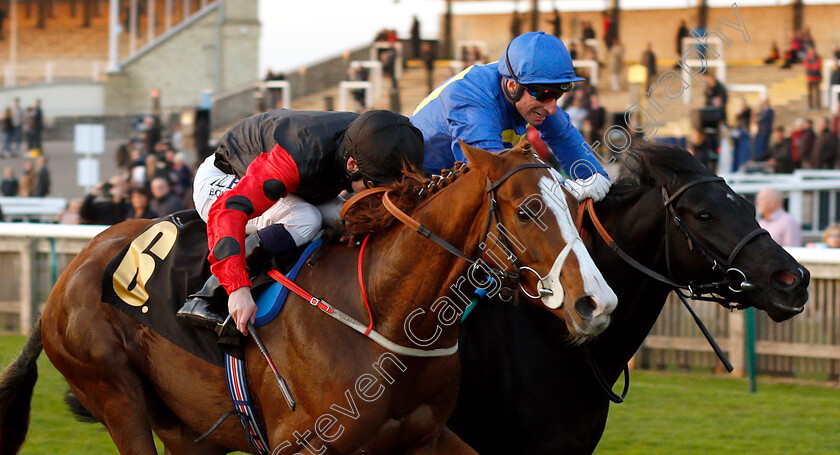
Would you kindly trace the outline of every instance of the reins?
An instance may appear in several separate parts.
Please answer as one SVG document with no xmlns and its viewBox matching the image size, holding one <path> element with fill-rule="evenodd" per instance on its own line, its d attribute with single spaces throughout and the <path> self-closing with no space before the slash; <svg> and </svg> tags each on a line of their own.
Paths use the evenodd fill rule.
<svg viewBox="0 0 840 455">
<path fill-rule="evenodd" d="M 668 275 L 673 276 L 670 258 L 670 232 L 671 220 L 681 230 L 692 250 L 696 247 L 707 260 L 712 264 L 712 268 L 724 276 L 723 280 L 699 285 L 692 283 L 682 285 L 638 262 L 621 249 L 607 231 L 595 213 L 593 200 L 588 199 L 581 203 L 576 218 L 576 226 L 581 235 L 584 215 L 588 213 L 596 230 L 605 243 L 623 260 L 638 271 L 670 287 L 679 298 L 728 372 L 733 372 L 733 367 L 724 352 L 688 302 L 687 298 L 720 303 L 730 310 L 744 308 L 739 304 L 734 304 L 723 298 L 712 295 L 727 289 L 737 293 L 754 289 L 755 285 L 748 281 L 743 271 L 732 266 L 736 257 L 750 241 L 764 234 L 768 234 L 766 230 L 760 228 L 750 232 L 739 241 L 724 261 L 704 245 L 688 227 L 673 206 L 678 197 L 694 186 L 705 183 L 724 182 L 722 177 L 705 177 L 685 184 L 671 195 L 662 187 L 663 207 L 667 209 L 665 220 L 665 244 L 666 266 Z M 621 396 L 616 395 L 603 377 L 586 345 L 584 345 L 585 356 L 598 382 L 611 401 L 618 403 L 623 402 L 629 388 L 629 367 L 624 365 L 625 385 Z"/>
</svg>

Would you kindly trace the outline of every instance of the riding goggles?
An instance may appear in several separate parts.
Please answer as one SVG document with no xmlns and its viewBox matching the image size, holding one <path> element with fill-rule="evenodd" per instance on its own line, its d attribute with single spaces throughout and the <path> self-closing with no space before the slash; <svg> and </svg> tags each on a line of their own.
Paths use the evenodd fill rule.
<svg viewBox="0 0 840 455">
<path fill-rule="evenodd" d="M 545 102 L 559 99 L 563 94 L 572 90 L 574 85 L 573 83 L 562 83 L 564 84 L 540 85 L 539 84 L 523 85 L 523 86 L 529 95 L 539 102 Z"/>
</svg>

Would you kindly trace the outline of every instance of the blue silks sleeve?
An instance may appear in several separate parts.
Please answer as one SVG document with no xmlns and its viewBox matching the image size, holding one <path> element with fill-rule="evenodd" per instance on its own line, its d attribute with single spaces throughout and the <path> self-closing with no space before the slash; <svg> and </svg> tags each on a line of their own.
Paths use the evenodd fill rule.
<svg viewBox="0 0 840 455">
<path fill-rule="evenodd" d="M 597 172 L 607 177 L 606 172 L 600 164 L 594 152 L 577 129 L 571 124 L 568 114 L 558 108 L 556 114 L 547 117 L 543 123 L 535 128 L 540 132 L 542 138 L 553 151 L 564 171 L 573 179 L 585 179 Z"/>
</svg>

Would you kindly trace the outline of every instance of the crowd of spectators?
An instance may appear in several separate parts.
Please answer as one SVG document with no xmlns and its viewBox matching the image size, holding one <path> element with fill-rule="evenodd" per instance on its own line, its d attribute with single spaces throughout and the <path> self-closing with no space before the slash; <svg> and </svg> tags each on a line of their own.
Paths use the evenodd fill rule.
<svg viewBox="0 0 840 455">
<path fill-rule="evenodd" d="M 112 224 L 131 219 L 165 216 L 192 206 L 191 193 L 193 174 L 185 159 L 183 152 L 183 137 L 178 127 L 173 128 L 170 134 L 165 135 L 159 117 L 150 115 L 137 122 L 132 136 L 128 142 L 119 146 L 115 155 L 119 172 L 107 180 L 96 185 L 88 195 L 78 202 L 78 222 L 82 224 Z M 67 214 L 60 215 L 72 220 L 73 212 L 68 210 Z"/>
<path fill-rule="evenodd" d="M 2 133 L 2 149 L 0 149 L 0 157 L 4 158 L 21 156 L 21 149 L 25 144 L 26 150 L 36 155 L 42 151 L 43 116 L 39 99 L 31 106 L 23 108 L 19 98 L 15 98 L 12 105 L 3 109 L 0 119 L 0 133 Z"/>
<path fill-rule="evenodd" d="M 0 193 L 5 197 L 45 197 L 49 195 L 51 190 L 51 180 L 46 157 L 42 155 L 34 160 L 26 160 L 19 179 L 17 176 L 14 168 L 10 166 L 6 166 L 3 171 L 2 183 L 0 183 Z"/>
</svg>

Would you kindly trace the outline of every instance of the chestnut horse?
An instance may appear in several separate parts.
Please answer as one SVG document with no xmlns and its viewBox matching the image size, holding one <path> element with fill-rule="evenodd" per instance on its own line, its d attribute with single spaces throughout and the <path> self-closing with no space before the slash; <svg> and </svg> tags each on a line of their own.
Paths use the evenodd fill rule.
<svg viewBox="0 0 840 455">
<path fill-rule="evenodd" d="M 168 454 L 220 454 L 235 450 L 249 451 L 249 445 L 240 424 L 231 418 L 200 443 L 192 442 L 231 407 L 223 370 L 194 357 L 101 300 L 100 284 L 106 264 L 150 222 L 132 220 L 113 227 L 93 239 L 61 275 L 46 304 L 40 326 L 0 384 L 0 438 L 4 454 L 17 452 L 25 436 L 32 389 L 37 375 L 35 360 L 41 346 L 86 409 L 107 428 L 121 454 L 154 454 L 153 432 L 162 440 Z M 273 454 L 304 452 L 352 453 L 473 454 L 473 450 L 444 426 L 457 398 L 460 369 L 458 355 L 425 358 L 396 355 L 318 311 L 298 296 L 291 296 L 281 315 L 258 330 L 297 399 L 297 409 L 290 412 L 262 355 L 250 340 L 244 345 L 247 374 L 258 414 L 266 428 Z M 495 155 L 462 145 L 472 164 L 434 184 L 407 178 L 391 188 L 389 199 L 470 258 L 481 258 L 501 269 L 518 265 L 501 283 L 520 277 L 522 288 L 537 296 L 530 303 L 549 307 L 548 318 L 565 318 L 565 326 L 574 338 L 586 338 L 604 330 L 617 300 L 600 275 L 573 227 L 569 206 L 578 207 L 573 198 L 564 193 L 546 166 L 526 148 Z M 364 277 L 376 331 L 399 344 L 437 350 L 456 346 L 462 306 L 458 298 L 471 271 L 470 264 L 396 222 L 376 197 L 363 198 L 347 217 L 354 231 L 374 231 L 366 247 Z M 358 249 L 328 244 L 317 266 L 303 269 L 296 283 L 361 322 L 369 319 L 356 282 Z M 489 257 L 491 239 L 504 239 L 510 253 Z"/>
<path fill-rule="evenodd" d="M 808 297 L 809 272 L 766 234 L 747 237 L 758 229 L 754 206 L 720 181 L 716 181 L 698 161 L 683 149 L 652 144 L 627 151 L 628 176 L 616 182 L 607 198 L 594 205 L 598 217 L 620 248 L 637 261 L 676 282 L 700 284 L 720 281 L 722 276 L 702 254 L 703 247 L 724 261 L 734 253 L 729 265 L 742 271 L 754 288 L 734 293 L 726 283 L 719 291 L 726 300 L 765 311 L 776 321 L 783 321 L 801 312 Z M 458 404 L 448 426 L 482 454 L 592 454 L 604 431 L 610 402 L 587 361 L 583 348 L 568 343 L 569 332 L 546 319 L 543 309 L 524 305 L 501 305 L 495 301 L 481 302 L 462 326 L 460 334 L 462 367 L 462 381 Z M 587 218 L 584 237 L 594 260 L 621 299 L 609 328 L 587 345 L 595 364 L 609 385 L 614 384 L 653 326 L 672 288 L 634 269 L 607 245 Z M 672 197 L 684 186 L 685 190 L 670 204 L 697 241 L 689 241 L 664 203 L 663 190 Z M 613 431 L 633 431 L 617 428 Z"/>
</svg>

